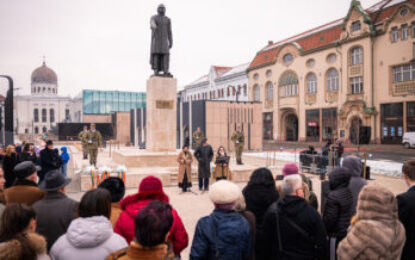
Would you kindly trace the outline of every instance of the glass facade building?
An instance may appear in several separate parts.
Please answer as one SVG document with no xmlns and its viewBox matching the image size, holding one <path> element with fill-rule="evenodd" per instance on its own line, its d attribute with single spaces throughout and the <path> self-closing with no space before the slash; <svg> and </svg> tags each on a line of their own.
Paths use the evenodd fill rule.
<svg viewBox="0 0 415 260">
<path fill-rule="evenodd" d="M 143 92 L 134 92 L 112 91 L 85 90 L 84 90 L 83 90 L 82 94 L 82 98 L 83 114 L 109 114 L 112 112 L 126 112 L 136 108 L 145 108 L 146 104 L 146 94 Z"/>
</svg>

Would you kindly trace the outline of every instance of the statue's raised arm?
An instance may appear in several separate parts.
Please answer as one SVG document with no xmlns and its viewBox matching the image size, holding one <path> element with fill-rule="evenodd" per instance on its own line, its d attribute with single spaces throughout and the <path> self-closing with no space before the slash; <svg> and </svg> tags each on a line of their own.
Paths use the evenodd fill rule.
<svg viewBox="0 0 415 260">
<path fill-rule="evenodd" d="M 171 26 L 171 22 L 169 18 L 165 15 L 166 9 L 164 5 L 160 4 L 157 10 L 158 14 L 151 17 L 150 22 L 150 27 L 152 31 L 151 36 L 151 52 L 150 63 L 153 70 L 155 76 L 159 76 L 172 77 L 172 76 L 169 72 L 169 59 L 170 49 L 172 46 L 173 42 Z"/>
</svg>

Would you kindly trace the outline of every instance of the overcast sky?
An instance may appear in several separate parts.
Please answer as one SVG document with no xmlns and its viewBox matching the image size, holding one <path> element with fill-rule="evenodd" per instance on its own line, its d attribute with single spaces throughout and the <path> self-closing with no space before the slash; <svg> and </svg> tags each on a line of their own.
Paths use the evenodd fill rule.
<svg viewBox="0 0 415 260">
<path fill-rule="evenodd" d="M 132 91 L 145 91 L 146 81 L 152 73 L 149 63 L 150 32 L 149 19 L 154 14 L 159 3 L 165 3 L 168 15 L 172 19 L 173 39 L 174 44 L 171 53 L 171 72 L 178 79 L 179 89 L 188 83 L 207 73 L 210 65 L 235 66 L 252 60 L 256 52 L 266 45 L 269 40 L 277 41 L 331 21 L 346 16 L 351 0 L 166 0 L 0 0 L 0 74 L 8 74 L 14 78 L 16 88 L 20 88 L 19 94 L 30 93 L 30 77 L 33 70 L 42 64 L 42 56 L 46 55 L 46 64 L 58 74 L 59 94 L 75 96 L 83 89 L 119 90 Z M 360 0 L 365 9 L 380 0 Z M 5 89 L 7 85 L 5 81 L 1 79 L 0 88 Z"/>
</svg>

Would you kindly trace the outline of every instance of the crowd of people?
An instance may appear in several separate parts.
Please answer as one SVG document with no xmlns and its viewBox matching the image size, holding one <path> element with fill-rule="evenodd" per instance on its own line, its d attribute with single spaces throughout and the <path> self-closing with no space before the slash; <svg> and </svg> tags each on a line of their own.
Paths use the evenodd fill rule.
<svg viewBox="0 0 415 260">
<path fill-rule="evenodd" d="M 287 162 L 282 169 L 282 176 L 275 178 L 268 168 L 259 168 L 253 171 L 246 186 L 242 189 L 230 180 L 229 158 L 224 147 L 219 147 L 216 156 L 217 167 L 213 173 L 215 181 L 209 188 L 209 178 L 202 178 L 201 188 L 205 187 L 214 208 L 212 213 L 199 219 L 195 228 L 189 256 L 190 260 L 215 259 L 227 260 L 310 259 L 337 259 L 342 260 L 365 259 L 415 259 L 415 160 L 405 161 L 402 172 L 410 190 L 396 197 L 388 188 L 368 183 L 362 178 L 363 164 L 360 158 L 353 156 L 344 157 L 341 166 L 333 169 L 328 175 L 329 190 L 323 194 L 321 211 L 309 179 L 300 172 L 296 164 Z M 164 192 L 161 179 L 150 175 L 141 181 L 136 193 L 126 196 L 125 184 L 121 178 L 111 177 L 102 182 L 97 188 L 86 192 L 78 202 L 66 196 L 66 187 L 71 183 L 62 166 L 65 156 L 59 155 L 52 142 L 47 142 L 44 150 L 37 151 L 28 143 L 17 149 L 13 147 L 6 149 L 0 174 L 0 259 L 9 260 L 53 259 L 57 260 L 76 259 L 123 259 L 181 259 L 184 250 L 190 243 L 187 231 L 178 211 L 172 207 L 169 196 Z M 186 145 L 177 160 L 180 166 L 179 184 L 186 189 L 192 183 L 188 167 L 194 158 Z M 204 139 L 194 155 L 200 162 L 212 160 L 215 154 Z M 16 158 L 16 163 L 10 172 L 11 165 L 4 167 L 5 158 Z M 211 170 L 199 163 L 199 167 L 205 167 L 208 174 Z"/>
</svg>

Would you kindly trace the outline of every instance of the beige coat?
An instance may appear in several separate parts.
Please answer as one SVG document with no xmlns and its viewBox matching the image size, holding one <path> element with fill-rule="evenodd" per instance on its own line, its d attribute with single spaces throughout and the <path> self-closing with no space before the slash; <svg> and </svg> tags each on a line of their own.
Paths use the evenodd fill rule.
<svg viewBox="0 0 415 260">
<path fill-rule="evenodd" d="M 346 238 L 341 241 L 337 250 L 338 260 L 376 259 L 377 260 L 399 260 L 401 256 L 402 250 L 405 243 L 405 230 L 398 218 L 397 202 L 394 195 L 386 188 L 379 186 L 370 186 L 365 187 L 361 192 L 359 196 L 357 208 L 357 220 L 351 228 Z"/>
<path fill-rule="evenodd" d="M 181 183 L 183 182 L 184 175 L 186 172 L 187 176 L 188 182 L 192 182 L 191 165 L 191 164 L 193 161 L 193 157 L 191 153 L 189 152 L 188 151 L 186 156 L 183 151 L 181 151 L 178 156 L 177 161 L 179 163 L 179 167 L 178 182 Z"/>
</svg>

